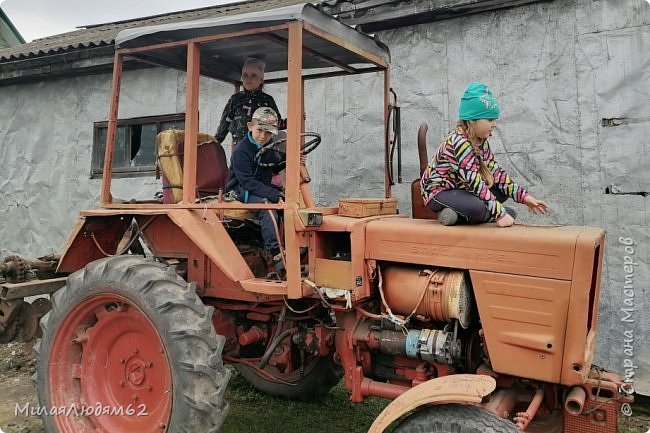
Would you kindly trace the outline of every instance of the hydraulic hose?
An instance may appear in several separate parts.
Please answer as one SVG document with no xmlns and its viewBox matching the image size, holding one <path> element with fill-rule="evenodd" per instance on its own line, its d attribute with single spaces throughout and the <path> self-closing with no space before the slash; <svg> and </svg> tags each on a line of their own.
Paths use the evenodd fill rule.
<svg viewBox="0 0 650 433">
<path fill-rule="evenodd" d="M 289 336 L 294 332 L 295 328 L 291 328 L 284 331 L 277 336 L 271 343 L 262 357 L 259 364 L 259 368 L 264 368 L 267 364 L 273 353 L 277 347 L 285 338 Z"/>
</svg>

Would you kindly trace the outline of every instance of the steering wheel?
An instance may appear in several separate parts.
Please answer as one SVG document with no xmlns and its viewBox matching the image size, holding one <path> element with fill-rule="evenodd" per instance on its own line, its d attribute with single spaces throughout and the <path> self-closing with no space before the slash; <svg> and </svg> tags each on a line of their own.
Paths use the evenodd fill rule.
<svg viewBox="0 0 650 433">
<path fill-rule="evenodd" d="M 310 153 L 318 147 L 322 141 L 321 134 L 314 132 L 304 132 L 299 135 L 304 138 L 311 137 L 311 139 L 302 144 L 300 148 L 301 155 L 306 155 Z M 255 155 L 255 159 L 259 161 L 259 160 L 264 153 L 271 149 L 279 147 L 281 144 L 286 143 L 287 139 L 283 138 L 278 140 L 273 140 L 261 147 Z M 258 165 L 262 167 L 274 167 L 286 161 L 286 153 L 278 149 L 273 149 L 280 154 L 280 161 L 276 162 L 258 162 Z"/>
</svg>

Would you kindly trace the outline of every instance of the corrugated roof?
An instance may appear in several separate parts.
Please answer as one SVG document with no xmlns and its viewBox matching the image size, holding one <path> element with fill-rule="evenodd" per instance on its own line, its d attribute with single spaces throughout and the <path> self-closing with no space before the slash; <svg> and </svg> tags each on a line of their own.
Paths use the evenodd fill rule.
<svg viewBox="0 0 650 433">
<path fill-rule="evenodd" d="M 265 10 L 305 2 L 298 0 L 252 0 L 247 1 L 115 22 L 86 26 L 80 30 L 38 39 L 26 44 L 0 50 L 0 63 L 23 60 L 96 48 L 112 46 L 116 35 L 124 29 L 231 15 Z M 367 32 L 404 25 L 411 25 L 416 23 L 448 18 L 469 13 L 547 0 L 327 0 L 320 2 L 314 1 L 313 4 L 321 3 L 325 11 L 338 17 L 342 22 L 352 25 L 358 25 Z"/>
<path fill-rule="evenodd" d="M 217 17 L 269 9 L 303 2 L 298 0 L 254 0 L 249 1 L 209 7 L 122 21 L 87 26 L 83 29 L 39 39 L 20 45 L 0 51 L 0 62 L 32 58 L 103 46 L 112 45 L 115 37 L 120 31 L 129 28 L 177 22 L 212 17 Z"/>
</svg>

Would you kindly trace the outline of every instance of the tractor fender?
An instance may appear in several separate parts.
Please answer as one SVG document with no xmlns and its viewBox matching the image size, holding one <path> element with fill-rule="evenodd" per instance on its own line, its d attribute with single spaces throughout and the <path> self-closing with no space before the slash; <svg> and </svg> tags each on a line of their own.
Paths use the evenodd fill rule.
<svg viewBox="0 0 650 433">
<path fill-rule="evenodd" d="M 475 404 L 480 403 L 485 396 L 493 392 L 496 387 L 496 380 L 490 376 L 470 374 L 456 374 L 432 379 L 415 386 L 402 394 L 394 400 L 380 413 L 371 426 L 367 433 L 382 433 L 389 425 L 408 412 L 423 405 L 429 404 L 464 403 Z"/>
<path fill-rule="evenodd" d="M 145 238 L 155 239 L 159 243 L 163 243 L 163 250 L 188 252 L 189 245 L 194 245 L 220 268 L 228 278 L 235 282 L 253 278 L 253 274 L 225 229 L 221 223 L 216 223 L 218 216 L 212 209 L 207 219 L 205 209 L 161 208 L 159 209 L 103 209 L 83 211 L 76 223 L 66 244 L 57 272 L 73 272 L 84 267 L 89 263 L 116 252 L 120 240 L 127 229 L 132 217 L 146 217 L 151 219 L 152 224 L 148 223 L 144 232 Z"/>
</svg>

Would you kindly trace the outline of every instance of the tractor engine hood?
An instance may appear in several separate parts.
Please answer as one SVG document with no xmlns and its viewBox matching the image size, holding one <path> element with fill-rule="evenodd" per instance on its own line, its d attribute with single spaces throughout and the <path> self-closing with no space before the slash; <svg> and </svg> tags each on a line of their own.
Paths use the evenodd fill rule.
<svg viewBox="0 0 650 433">
<path fill-rule="evenodd" d="M 605 232 L 601 229 L 586 227 L 560 226 L 532 226 L 518 225 L 508 228 L 499 228 L 493 225 L 459 226 L 446 227 L 429 220 L 416 220 L 397 218 L 391 218 L 368 222 L 366 229 L 366 241 L 367 247 L 366 258 L 384 261 L 418 264 L 472 270 L 479 270 L 568 280 L 572 279 L 576 245 L 579 240 L 587 240 L 590 245 L 597 246 Z"/>
</svg>

